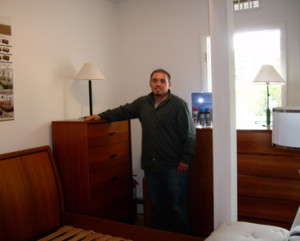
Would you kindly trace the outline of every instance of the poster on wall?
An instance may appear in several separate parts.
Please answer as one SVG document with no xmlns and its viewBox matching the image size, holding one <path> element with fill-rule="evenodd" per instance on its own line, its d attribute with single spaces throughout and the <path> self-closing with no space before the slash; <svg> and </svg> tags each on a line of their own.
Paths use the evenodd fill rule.
<svg viewBox="0 0 300 241">
<path fill-rule="evenodd" d="M 10 18 L 8 17 L 0 16 L 0 121 L 7 120 L 14 120 L 14 112 L 13 79 L 12 56 L 11 35 L 11 31 Z"/>
</svg>

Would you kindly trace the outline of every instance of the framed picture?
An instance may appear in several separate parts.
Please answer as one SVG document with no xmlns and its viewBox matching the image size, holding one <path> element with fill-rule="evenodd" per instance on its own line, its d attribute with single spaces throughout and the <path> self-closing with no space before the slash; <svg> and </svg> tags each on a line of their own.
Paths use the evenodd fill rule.
<svg viewBox="0 0 300 241">
<path fill-rule="evenodd" d="M 11 33 L 10 17 L 0 17 L 0 121 L 7 120 L 14 120 L 14 105 L 13 84 L 13 79 L 12 56 Z"/>
</svg>

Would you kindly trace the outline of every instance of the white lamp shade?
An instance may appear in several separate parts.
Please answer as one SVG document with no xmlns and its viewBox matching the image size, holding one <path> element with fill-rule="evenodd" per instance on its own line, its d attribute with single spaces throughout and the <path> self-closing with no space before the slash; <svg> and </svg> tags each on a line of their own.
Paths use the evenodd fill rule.
<svg viewBox="0 0 300 241">
<path fill-rule="evenodd" d="M 253 81 L 254 83 L 259 84 L 282 84 L 285 82 L 278 72 L 275 69 L 272 65 L 263 65 Z"/>
<path fill-rule="evenodd" d="M 105 78 L 101 72 L 94 63 L 85 63 L 79 72 L 75 77 L 75 80 L 104 80 Z"/>
<path fill-rule="evenodd" d="M 272 140 L 273 146 L 283 147 L 289 149 L 300 150 L 300 107 L 278 107 L 273 109 L 273 121 Z"/>
</svg>

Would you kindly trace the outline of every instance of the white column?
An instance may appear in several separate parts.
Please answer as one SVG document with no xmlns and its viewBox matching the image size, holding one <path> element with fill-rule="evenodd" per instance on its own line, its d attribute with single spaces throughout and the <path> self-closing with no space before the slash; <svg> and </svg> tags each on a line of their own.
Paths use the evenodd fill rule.
<svg viewBox="0 0 300 241">
<path fill-rule="evenodd" d="M 235 113 L 235 95 L 234 72 L 233 49 L 233 30 L 233 0 L 209 0 L 209 9 L 210 31 L 212 54 L 212 93 L 213 115 L 213 133 L 214 187 L 214 226 L 217 227 L 222 221 L 237 221 L 237 159 L 236 136 Z"/>
</svg>

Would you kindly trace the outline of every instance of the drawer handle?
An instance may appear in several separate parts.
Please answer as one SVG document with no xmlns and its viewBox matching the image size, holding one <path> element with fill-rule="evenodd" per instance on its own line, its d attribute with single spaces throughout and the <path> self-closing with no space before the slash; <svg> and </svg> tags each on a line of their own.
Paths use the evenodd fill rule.
<svg viewBox="0 0 300 241">
<path fill-rule="evenodd" d="M 112 183 L 113 182 L 117 180 L 118 178 L 118 176 L 115 176 L 111 178 Z"/>
<path fill-rule="evenodd" d="M 117 133 L 115 132 L 111 132 L 110 131 L 109 136 L 113 136 Z"/>
<path fill-rule="evenodd" d="M 116 157 L 118 155 L 116 154 L 112 154 L 110 157 L 111 159 Z"/>
</svg>

